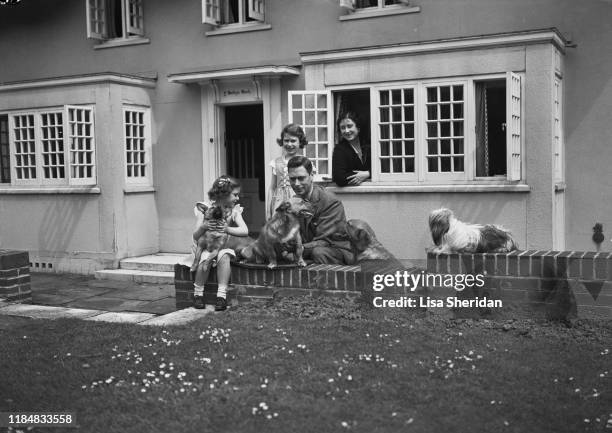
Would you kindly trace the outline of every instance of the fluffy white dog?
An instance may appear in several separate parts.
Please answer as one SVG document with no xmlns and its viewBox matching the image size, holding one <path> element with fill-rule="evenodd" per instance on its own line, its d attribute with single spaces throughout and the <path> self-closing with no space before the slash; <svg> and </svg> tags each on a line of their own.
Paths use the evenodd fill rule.
<svg viewBox="0 0 612 433">
<path fill-rule="evenodd" d="M 451 210 L 444 208 L 430 212 L 429 221 L 429 225 L 435 247 L 429 251 L 436 253 L 494 253 L 509 252 L 518 248 L 509 231 L 499 226 L 493 225 L 485 225 L 465 223 L 457 219 Z"/>
</svg>

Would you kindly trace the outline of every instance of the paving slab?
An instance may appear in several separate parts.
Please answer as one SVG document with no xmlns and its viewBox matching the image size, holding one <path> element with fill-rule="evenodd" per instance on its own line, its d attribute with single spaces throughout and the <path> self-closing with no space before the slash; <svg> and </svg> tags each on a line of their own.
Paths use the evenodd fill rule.
<svg viewBox="0 0 612 433">
<path fill-rule="evenodd" d="M 158 316 L 154 314 L 135 312 L 107 312 L 91 317 L 87 318 L 84 320 L 93 321 L 99 321 L 115 323 L 137 323 L 157 317 Z"/>
<path fill-rule="evenodd" d="M 138 325 L 163 326 L 172 326 L 183 325 L 204 317 L 214 311 L 214 306 L 206 306 L 206 309 L 195 309 L 191 307 L 160 316 L 155 318 L 138 323 Z"/>
<path fill-rule="evenodd" d="M 175 293 L 174 287 L 166 285 L 151 285 L 153 284 L 137 285 L 133 284 L 132 286 L 125 289 L 110 290 L 105 296 L 131 300 L 154 301 L 165 298 L 173 297 Z"/>
<path fill-rule="evenodd" d="M 5 315 L 27 317 L 38 319 L 80 318 L 81 319 L 97 315 L 103 313 L 104 311 L 90 309 L 70 308 L 38 305 L 24 304 L 13 304 L 11 305 L 0 308 L 0 314 Z"/>
<path fill-rule="evenodd" d="M 169 297 L 158 300 L 149 302 L 145 304 L 130 308 L 130 311 L 134 311 L 139 312 L 156 314 L 157 315 L 168 314 L 176 311 L 176 301 L 174 297 Z"/>
<path fill-rule="evenodd" d="M 133 311 L 133 310 L 149 303 L 151 301 L 130 300 L 104 295 L 102 296 L 97 296 L 74 300 L 63 305 L 63 306 L 73 308 L 81 308 L 102 310 L 108 312 L 129 311 Z"/>
</svg>

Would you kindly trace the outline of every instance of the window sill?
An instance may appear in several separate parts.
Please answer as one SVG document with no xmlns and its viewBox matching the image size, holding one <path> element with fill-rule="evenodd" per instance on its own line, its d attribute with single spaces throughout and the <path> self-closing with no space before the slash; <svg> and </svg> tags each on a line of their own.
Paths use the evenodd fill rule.
<svg viewBox="0 0 612 433">
<path fill-rule="evenodd" d="M 129 38 L 122 38 L 112 39 L 102 42 L 99 44 L 92 47 L 97 50 L 98 49 L 112 48 L 116 47 L 136 45 L 145 44 L 150 44 L 150 39 L 142 37 L 131 37 Z"/>
<path fill-rule="evenodd" d="M 355 20 L 379 17 L 384 16 L 388 16 L 404 14 L 416 13 L 420 12 L 420 6 L 412 6 L 410 7 L 402 6 L 400 7 L 388 7 L 380 9 L 368 10 L 357 10 L 354 12 L 339 17 L 339 21 L 344 21 Z"/>
<path fill-rule="evenodd" d="M 153 186 L 143 185 L 129 185 L 124 188 L 124 194 L 131 194 L 144 193 L 155 192 L 155 188 Z"/>
<path fill-rule="evenodd" d="M 372 184 L 368 182 L 359 186 L 345 187 L 336 187 L 333 183 L 329 183 L 327 189 L 337 194 L 354 193 L 444 193 L 448 192 L 457 193 L 503 192 L 514 193 L 526 193 L 531 191 L 529 185 L 523 184 L 467 184 L 459 185 L 455 184 L 449 185 L 392 185 Z M 325 186 L 322 182 L 320 186 Z"/>
<path fill-rule="evenodd" d="M 0 194 L 100 194 L 100 187 L 30 187 L 0 186 Z"/>
<path fill-rule="evenodd" d="M 217 29 L 205 32 L 205 36 L 214 36 L 228 34 L 247 32 L 255 31 L 268 30 L 272 28 L 271 24 L 261 23 L 257 23 L 253 24 L 230 24 L 221 26 Z"/>
<path fill-rule="evenodd" d="M 566 189 L 566 183 L 564 182 L 556 182 L 555 185 L 555 190 L 556 192 L 565 191 Z"/>
</svg>

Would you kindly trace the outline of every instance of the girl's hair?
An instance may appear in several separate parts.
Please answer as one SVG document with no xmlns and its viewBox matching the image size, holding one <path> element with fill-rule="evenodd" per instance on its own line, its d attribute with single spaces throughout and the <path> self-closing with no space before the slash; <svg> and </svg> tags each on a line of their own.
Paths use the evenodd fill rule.
<svg viewBox="0 0 612 433">
<path fill-rule="evenodd" d="M 357 126 L 357 128 L 361 129 L 361 120 L 357 113 L 353 111 L 347 111 L 339 116 L 336 125 L 339 132 L 340 130 L 340 124 L 342 120 L 349 119 Z"/>
<path fill-rule="evenodd" d="M 214 181 L 211 188 L 208 192 L 208 196 L 211 201 L 216 201 L 224 198 L 230 195 L 233 190 L 241 187 L 240 182 L 236 179 L 232 177 L 226 175 L 222 175 Z"/>
<path fill-rule="evenodd" d="M 308 143 L 304 132 L 301 126 L 294 123 L 290 123 L 285 126 L 282 130 L 280 136 L 277 140 L 277 144 L 282 147 L 283 145 L 283 138 L 285 134 L 299 138 L 299 147 L 304 148 Z"/>
</svg>

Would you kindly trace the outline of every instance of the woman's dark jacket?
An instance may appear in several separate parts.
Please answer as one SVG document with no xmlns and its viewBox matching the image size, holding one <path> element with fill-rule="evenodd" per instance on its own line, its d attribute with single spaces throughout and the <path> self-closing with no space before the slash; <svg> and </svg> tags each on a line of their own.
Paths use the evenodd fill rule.
<svg viewBox="0 0 612 433">
<path fill-rule="evenodd" d="M 355 170 L 360 171 L 369 171 L 371 174 L 371 149 L 369 143 L 361 142 L 362 153 L 364 161 L 361 160 L 346 139 L 342 139 L 334 148 L 332 158 L 332 177 L 334 182 L 339 186 L 346 186 L 348 183 L 347 177 L 353 175 Z"/>
</svg>

